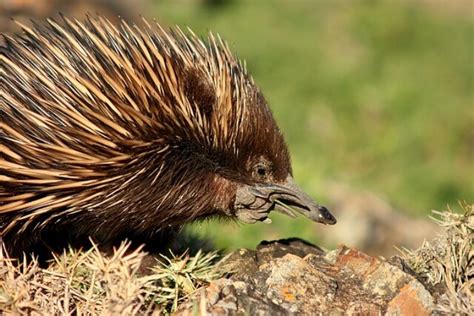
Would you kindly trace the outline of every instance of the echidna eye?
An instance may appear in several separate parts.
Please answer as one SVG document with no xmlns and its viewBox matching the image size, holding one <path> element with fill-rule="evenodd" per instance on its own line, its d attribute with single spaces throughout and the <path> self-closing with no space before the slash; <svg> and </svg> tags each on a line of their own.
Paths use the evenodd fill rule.
<svg viewBox="0 0 474 316">
<path fill-rule="evenodd" d="M 261 177 L 265 177 L 267 174 L 267 169 L 265 165 L 260 164 L 256 166 L 256 173 Z"/>
</svg>

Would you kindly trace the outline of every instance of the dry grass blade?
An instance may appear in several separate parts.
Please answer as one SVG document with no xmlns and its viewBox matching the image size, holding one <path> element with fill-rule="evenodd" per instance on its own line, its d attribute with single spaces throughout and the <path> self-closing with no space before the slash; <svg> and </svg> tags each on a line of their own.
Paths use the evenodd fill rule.
<svg viewBox="0 0 474 316">
<path fill-rule="evenodd" d="M 172 254 L 170 258 L 164 257 L 153 269 L 154 274 L 146 276 L 139 275 L 138 271 L 146 254 L 140 249 L 131 250 L 128 243 L 124 243 L 109 256 L 102 254 L 95 245 L 88 251 L 69 250 L 61 255 L 56 255 L 54 260 L 47 269 L 41 268 L 35 259 L 25 259 L 20 262 L 10 259 L 3 248 L 0 251 L 0 313 L 20 315 L 32 313 L 50 315 L 55 314 L 100 315 L 136 315 L 160 313 L 173 311 L 182 299 L 219 275 L 213 271 L 214 264 L 218 257 L 216 253 L 205 254 L 199 251 L 194 257 L 187 254 L 179 256 Z"/>
<path fill-rule="evenodd" d="M 460 203 L 463 213 L 455 213 L 450 209 L 445 212 L 434 211 L 433 219 L 441 226 L 445 227 L 446 231 L 444 235 L 437 238 L 429 242 L 425 242 L 418 250 L 412 250 L 404 249 L 402 253 L 406 260 L 413 270 L 423 277 L 431 286 L 443 286 L 444 292 L 438 299 L 437 311 L 441 313 L 458 314 L 474 314 L 474 249 L 473 245 L 474 235 L 474 204 Z"/>
</svg>

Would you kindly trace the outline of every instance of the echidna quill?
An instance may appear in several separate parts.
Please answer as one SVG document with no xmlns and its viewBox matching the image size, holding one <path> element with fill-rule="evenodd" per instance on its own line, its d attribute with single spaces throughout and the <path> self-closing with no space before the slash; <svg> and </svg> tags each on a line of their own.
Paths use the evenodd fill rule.
<svg viewBox="0 0 474 316">
<path fill-rule="evenodd" d="M 151 242 L 164 231 L 191 221 L 219 215 L 235 218 L 247 223 L 270 222 L 268 215 L 273 209 L 293 216 L 295 210 L 320 223 L 333 224 L 337 221 L 325 207 L 318 205 L 294 183 L 287 146 L 262 94 L 245 68 L 231 53 L 225 42 L 211 34 L 206 40 L 202 40 L 190 31 L 183 32 L 178 28 L 168 31 L 146 22 L 143 28 L 125 23 L 115 26 L 103 17 L 93 17 L 83 23 L 65 18 L 60 23 L 50 20 L 47 26 L 23 27 L 24 34 L 16 37 L 6 36 L 0 51 L 1 80 L 0 111 L 0 236 L 11 253 L 20 253 L 91 238 L 103 243 L 111 243 L 123 238 Z"/>
</svg>

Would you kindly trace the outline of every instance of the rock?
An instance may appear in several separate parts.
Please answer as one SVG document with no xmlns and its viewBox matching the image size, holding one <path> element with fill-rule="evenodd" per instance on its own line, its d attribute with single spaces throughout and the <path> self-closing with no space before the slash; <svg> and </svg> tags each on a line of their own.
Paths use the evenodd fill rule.
<svg viewBox="0 0 474 316">
<path fill-rule="evenodd" d="M 382 314 L 397 315 L 411 314 L 422 315 L 429 314 L 434 305 L 434 299 L 428 290 L 410 273 L 405 271 L 397 264 L 370 256 L 357 250 L 341 245 L 334 251 L 326 252 L 301 240 L 294 239 L 261 243 L 256 250 L 241 249 L 235 252 L 221 264 L 218 268 L 232 271 L 229 277 L 214 281 L 206 288 L 198 292 L 179 308 L 177 315 L 193 315 L 197 308 L 202 314 L 207 313 L 214 315 L 292 315 L 343 314 L 378 315 Z"/>
<path fill-rule="evenodd" d="M 401 288 L 399 294 L 393 299 L 389 302 L 387 310 L 387 314 L 394 315 L 405 315 L 409 314 L 418 315 L 428 315 L 429 313 L 427 307 L 431 307 L 434 303 L 433 298 L 426 290 L 427 289 L 422 288 L 420 283 L 416 281 L 414 282 L 412 281 Z"/>
</svg>

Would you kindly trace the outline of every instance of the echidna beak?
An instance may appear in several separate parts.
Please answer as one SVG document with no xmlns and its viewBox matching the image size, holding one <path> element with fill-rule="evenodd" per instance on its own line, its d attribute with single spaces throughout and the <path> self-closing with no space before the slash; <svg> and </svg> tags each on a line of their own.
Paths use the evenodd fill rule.
<svg viewBox="0 0 474 316">
<path fill-rule="evenodd" d="M 270 193 L 270 199 L 275 201 L 274 209 L 279 212 L 286 214 L 291 211 L 295 211 L 302 214 L 312 220 L 319 223 L 332 225 L 336 224 L 337 220 L 326 207 L 318 204 L 295 183 L 292 177 L 288 177 L 284 184 L 278 186 L 278 188 L 274 188 L 273 193 Z"/>
<path fill-rule="evenodd" d="M 268 213 L 273 210 L 283 213 L 291 217 L 296 217 L 295 212 L 300 213 L 312 220 L 319 223 L 332 225 L 337 222 L 335 218 L 327 208 L 318 204 L 302 190 L 296 184 L 290 175 L 283 184 L 259 184 L 255 186 L 245 186 L 238 190 L 236 198 L 235 209 L 235 215 L 244 222 L 251 223 L 258 221 L 266 221 Z"/>
</svg>

